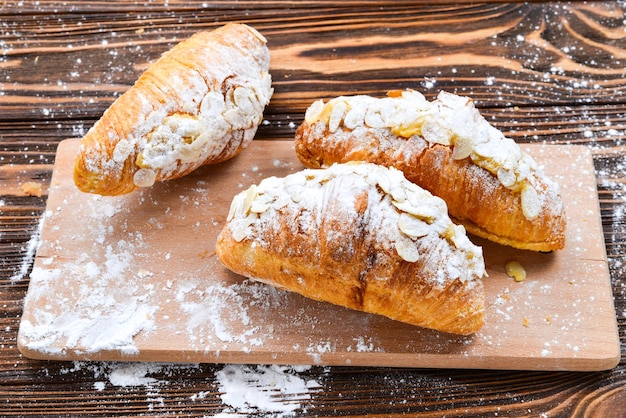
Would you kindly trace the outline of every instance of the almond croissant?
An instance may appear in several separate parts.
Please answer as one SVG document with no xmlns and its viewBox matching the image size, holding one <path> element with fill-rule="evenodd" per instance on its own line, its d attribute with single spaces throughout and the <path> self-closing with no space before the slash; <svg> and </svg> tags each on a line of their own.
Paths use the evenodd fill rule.
<svg viewBox="0 0 626 418">
<path fill-rule="evenodd" d="M 542 173 L 533 159 L 522 151 L 515 142 L 490 125 L 480 114 L 470 99 L 443 92 L 432 102 L 428 102 L 418 91 L 391 91 L 385 99 L 367 96 L 338 97 L 325 104 L 321 101 L 314 102 L 306 112 L 305 120 L 296 132 L 295 146 L 298 157 L 306 166 L 315 168 L 353 160 L 361 160 L 396 168 L 404 172 L 406 178 L 446 201 L 451 218 L 464 225 L 468 232 L 495 242 L 517 248 L 547 252 L 564 248 L 566 219 L 558 185 Z"/>
<path fill-rule="evenodd" d="M 213 31 L 197 33 L 176 45 L 148 68 L 130 89 L 117 99 L 83 138 L 74 171 L 74 181 L 80 190 L 105 195 L 117 195 L 130 192 L 139 187 L 151 186 L 154 182 L 184 176 L 202 165 L 216 163 L 235 156 L 252 140 L 261 121 L 263 111 L 273 93 L 269 71 L 270 54 L 264 37 L 251 27 L 241 24 L 228 24 Z"/>
<path fill-rule="evenodd" d="M 234 272 L 311 298 L 362 311 L 381 315 L 410 324 L 456 334 L 470 334 L 480 330 L 484 321 L 484 292 L 482 280 L 485 270 L 482 250 L 469 241 L 462 226 L 454 225 L 448 216 L 445 202 L 405 179 L 400 171 L 368 163 L 347 163 L 320 170 L 306 169 L 283 178 L 270 177 L 234 197 L 226 224 L 217 239 L 216 252 L 223 264 Z"/>
</svg>

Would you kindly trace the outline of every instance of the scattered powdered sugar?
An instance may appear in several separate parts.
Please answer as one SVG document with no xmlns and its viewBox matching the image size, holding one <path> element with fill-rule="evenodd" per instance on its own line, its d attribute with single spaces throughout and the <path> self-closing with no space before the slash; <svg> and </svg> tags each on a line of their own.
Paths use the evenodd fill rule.
<svg viewBox="0 0 626 418">
<path fill-rule="evenodd" d="M 60 354 L 59 350 L 74 350 L 94 353 L 104 350 L 118 350 L 128 356 L 139 353 L 132 338 L 142 331 L 154 330 L 154 315 L 159 307 L 149 301 L 151 292 L 150 286 L 141 286 L 147 274 L 137 273 L 133 279 L 122 283 L 117 279 L 128 271 L 132 263 L 134 246 L 125 240 L 106 246 L 106 262 L 101 265 L 95 264 L 86 253 L 62 270 L 54 268 L 35 267 L 31 273 L 28 299 L 30 303 L 45 302 L 51 290 L 57 287 L 59 281 L 66 283 L 67 294 L 55 295 L 61 299 L 54 304 L 43 303 L 31 319 L 23 318 L 20 327 L 20 337 L 29 349 L 52 354 Z M 81 285 L 75 288 L 68 283 L 81 281 Z"/>
<path fill-rule="evenodd" d="M 230 406 L 223 413 L 253 414 L 270 413 L 274 416 L 295 416 L 297 412 L 303 410 L 302 402 L 311 399 L 311 392 L 322 388 L 317 381 L 298 374 L 307 370 L 311 366 L 285 366 L 273 365 L 269 366 L 227 365 L 216 374 L 223 403 Z"/>
<path fill-rule="evenodd" d="M 202 402 L 211 394 L 215 393 L 215 389 L 210 388 L 216 383 L 223 409 L 216 416 L 224 417 L 260 414 L 264 416 L 283 417 L 293 416 L 306 411 L 306 403 L 311 401 L 313 395 L 322 389 L 322 385 L 310 372 L 313 366 L 303 365 L 299 366 L 287 365 L 241 365 L 227 364 L 216 367 L 214 377 L 205 377 L 207 390 L 202 390 L 189 396 L 189 401 L 196 403 Z M 196 363 L 144 362 L 100 362 L 74 361 L 59 370 L 60 375 L 91 374 L 94 380 L 93 387 L 96 391 L 102 391 L 108 388 L 143 388 L 146 392 L 146 401 L 150 410 L 155 411 L 165 408 L 163 390 L 180 375 L 192 376 L 203 372 L 204 367 Z M 200 380 L 197 387 L 203 387 Z"/>
<path fill-rule="evenodd" d="M 114 363 L 109 372 L 108 377 L 110 384 L 117 387 L 140 386 L 153 386 L 162 382 L 153 377 L 148 376 L 149 373 L 161 372 L 163 365 L 156 363 L 141 363 Z"/>
<path fill-rule="evenodd" d="M 81 374 L 90 373 L 96 379 L 93 383 L 93 390 L 102 391 L 109 388 L 129 390 L 145 391 L 145 401 L 147 410 L 153 412 L 163 412 L 167 411 L 163 389 L 179 375 L 189 375 L 200 370 L 200 366 L 196 364 L 170 363 L 126 362 L 98 362 L 76 361 L 69 366 L 60 369 L 59 374 Z"/>
<path fill-rule="evenodd" d="M 69 374 L 86 373 L 90 373 L 96 381 L 94 383 L 94 389 L 99 390 L 105 390 L 107 386 L 118 387 L 131 387 L 135 386 L 154 387 L 167 384 L 169 381 L 155 376 L 171 376 L 183 372 L 188 374 L 193 372 L 199 368 L 198 364 L 174 363 L 144 362 L 101 362 L 75 361 L 70 363 L 69 362 L 67 367 L 62 367 L 59 372 L 63 375 Z"/>
<path fill-rule="evenodd" d="M 175 300 L 183 314 L 185 330 L 191 345 L 203 350 L 218 347 L 226 348 L 233 343 L 239 344 L 244 352 L 249 352 L 254 347 L 261 347 L 267 338 L 273 338 L 258 322 L 252 320 L 250 310 L 255 309 L 267 310 L 274 306 L 281 304 L 287 293 L 273 287 L 247 280 L 240 283 L 234 283 L 229 285 L 218 283 L 205 284 L 205 280 L 198 279 L 184 282 L 174 289 Z"/>
<path fill-rule="evenodd" d="M 44 218 L 42 217 L 39 222 L 37 227 L 31 236 L 26 246 L 26 250 L 19 268 L 9 279 L 12 283 L 20 280 L 24 278 L 28 273 L 30 267 L 34 259 L 40 240 L 40 234 L 43 226 Z M 2 206 L 1 202 L 0 206 Z"/>
</svg>

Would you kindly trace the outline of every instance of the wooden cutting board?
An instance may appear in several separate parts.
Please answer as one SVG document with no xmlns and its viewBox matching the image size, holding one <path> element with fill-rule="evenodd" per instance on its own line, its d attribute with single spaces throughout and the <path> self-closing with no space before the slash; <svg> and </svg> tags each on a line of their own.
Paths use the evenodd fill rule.
<svg viewBox="0 0 626 418">
<path fill-rule="evenodd" d="M 199 170 L 185 178 L 164 183 L 120 197 L 102 197 L 78 192 L 72 181 L 73 161 L 79 141 L 66 139 L 59 147 L 38 248 L 17 341 L 24 356 L 41 359 L 303 364 L 586 371 L 608 369 L 618 365 L 620 350 L 592 159 L 585 147 L 528 145 L 523 147 L 560 183 L 568 217 L 567 248 L 552 255 L 516 250 L 473 238 L 483 248 L 489 277 L 485 279 L 487 298 L 486 324 L 481 332 L 466 338 L 414 327 L 380 317 L 325 304 L 245 279 L 226 270 L 214 254 L 215 238 L 223 226 L 233 195 L 268 176 L 282 176 L 301 169 L 290 141 L 256 141 L 236 159 Z M 526 281 L 516 282 L 505 274 L 505 263 L 511 259 L 520 262 L 527 272 Z"/>
</svg>

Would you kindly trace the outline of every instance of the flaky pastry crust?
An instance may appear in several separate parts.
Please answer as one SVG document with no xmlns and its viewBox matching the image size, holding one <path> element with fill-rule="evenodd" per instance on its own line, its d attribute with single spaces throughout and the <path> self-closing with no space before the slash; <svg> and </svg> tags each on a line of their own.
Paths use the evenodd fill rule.
<svg viewBox="0 0 626 418">
<path fill-rule="evenodd" d="M 148 68 L 139 78 L 134 85 L 117 99 L 82 139 L 74 170 L 74 180 L 79 190 L 105 195 L 116 195 L 128 193 L 139 187 L 150 187 L 154 182 L 181 177 L 203 165 L 216 163 L 237 155 L 253 138 L 262 119 L 262 113 L 272 94 L 269 61 L 270 57 L 265 38 L 254 29 L 246 25 L 230 23 L 213 31 L 197 33 L 176 45 Z"/>
<path fill-rule="evenodd" d="M 323 170 L 306 170 L 281 178 L 269 178 L 237 195 L 233 200 L 227 222 L 217 240 L 216 253 L 226 267 L 238 274 L 298 293 L 307 297 L 361 311 L 382 315 L 403 322 L 440 331 L 466 335 L 478 331 L 484 323 L 484 291 L 481 279 L 485 273 L 482 250 L 470 242 L 461 226 L 454 225 L 448 217 L 445 202 L 406 180 L 400 171 L 368 163 L 337 164 Z"/>
<path fill-rule="evenodd" d="M 561 249 L 565 246 L 566 217 L 558 185 L 543 174 L 531 157 L 521 151 L 518 145 L 491 126 L 478 112 L 469 99 L 442 92 L 436 101 L 428 102 L 420 93 L 410 90 L 402 92 L 390 92 L 389 97 L 379 99 L 368 96 L 340 97 L 325 103 L 317 101 L 309 109 L 305 120 L 296 132 L 295 146 L 298 157 L 306 166 L 314 168 L 350 161 L 361 160 L 399 169 L 410 180 L 445 200 L 452 218 L 465 226 L 468 232 L 501 244 L 523 249 L 546 252 Z"/>
</svg>

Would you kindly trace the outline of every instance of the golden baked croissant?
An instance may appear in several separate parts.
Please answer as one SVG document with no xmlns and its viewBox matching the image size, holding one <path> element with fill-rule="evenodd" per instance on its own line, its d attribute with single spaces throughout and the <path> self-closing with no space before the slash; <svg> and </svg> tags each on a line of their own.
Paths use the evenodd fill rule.
<svg viewBox="0 0 626 418">
<path fill-rule="evenodd" d="M 517 248 L 546 252 L 561 249 L 565 246 L 566 219 L 558 185 L 542 173 L 533 159 L 522 151 L 512 139 L 506 137 L 483 118 L 470 99 L 443 92 L 432 102 L 428 102 L 417 90 L 391 91 L 385 99 L 366 96 L 337 97 L 324 104 L 321 100 L 312 104 L 306 112 L 305 120 L 296 132 L 295 147 L 298 157 L 306 166 L 315 168 L 353 160 L 361 160 L 396 168 L 404 172 L 406 178 L 446 201 L 451 218 L 464 225 L 468 232 L 495 242 Z"/>
<path fill-rule="evenodd" d="M 154 182 L 184 176 L 202 165 L 216 163 L 235 156 L 251 142 L 262 119 L 263 111 L 273 93 L 269 71 L 270 57 L 265 38 L 254 29 L 242 24 L 228 24 L 213 31 L 197 33 L 176 45 L 148 68 L 139 78 L 133 86 L 117 99 L 83 138 L 75 165 L 74 180 L 80 190 L 105 195 L 117 195 L 130 192 L 139 187 L 151 186 Z"/>
<path fill-rule="evenodd" d="M 225 266 L 236 273 L 318 300 L 366 312 L 382 315 L 402 322 L 446 332 L 466 335 L 478 331 L 484 323 L 484 290 L 482 280 L 485 270 L 482 249 L 469 242 L 463 227 L 452 223 L 447 213 L 445 202 L 405 179 L 401 171 L 373 164 L 356 162 L 336 165 L 320 170 L 307 169 L 282 178 L 270 177 L 234 197 L 226 224 L 217 239 L 216 253 Z"/>
</svg>

